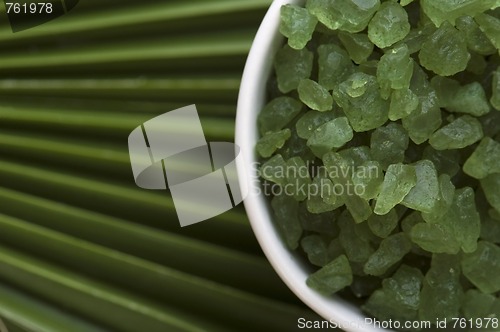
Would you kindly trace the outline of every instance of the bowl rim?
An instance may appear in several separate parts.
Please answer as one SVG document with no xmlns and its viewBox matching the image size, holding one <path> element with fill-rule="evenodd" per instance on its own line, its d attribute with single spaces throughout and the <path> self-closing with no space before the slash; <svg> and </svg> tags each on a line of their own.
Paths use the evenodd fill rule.
<svg viewBox="0 0 500 332">
<path fill-rule="evenodd" d="M 258 138 L 257 125 L 257 116 L 265 102 L 267 81 L 271 72 L 274 55 L 285 38 L 279 34 L 280 9 L 283 4 L 302 4 L 304 0 L 274 0 L 263 20 L 259 28 L 249 53 L 242 78 L 238 99 L 235 134 L 235 142 L 239 149 L 241 156 L 237 161 L 237 171 L 241 189 L 250 186 L 250 190 L 244 202 L 245 207 L 251 226 L 264 253 L 279 276 L 292 291 L 307 305 L 324 319 L 348 332 L 372 332 L 389 331 L 374 326 L 366 322 L 367 316 L 363 314 L 358 307 L 337 296 L 323 296 L 305 285 L 308 274 L 304 265 L 295 257 L 299 256 L 286 248 L 277 230 L 273 224 L 268 202 L 265 197 L 251 188 L 258 179 L 256 166 L 258 161 L 254 152 L 254 148 Z"/>
</svg>

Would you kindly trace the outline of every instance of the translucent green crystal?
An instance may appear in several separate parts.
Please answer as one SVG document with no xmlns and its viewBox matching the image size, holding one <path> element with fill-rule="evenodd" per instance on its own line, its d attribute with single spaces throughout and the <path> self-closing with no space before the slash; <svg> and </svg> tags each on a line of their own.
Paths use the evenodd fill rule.
<svg viewBox="0 0 500 332">
<path fill-rule="evenodd" d="M 323 112 L 332 110 L 333 104 L 333 99 L 328 90 L 316 82 L 312 80 L 308 79 L 304 79 L 300 81 L 298 87 L 298 91 L 300 99 L 303 103 L 313 110 Z"/>
<path fill-rule="evenodd" d="M 478 146 L 474 152 L 464 164 L 463 169 L 465 173 L 477 179 L 482 179 L 493 173 L 500 173 L 500 143 L 488 137 L 485 137 Z"/>
<path fill-rule="evenodd" d="M 481 30 L 489 39 L 496 48 L 500 50 L 500 33 L 499 35 L 500 27 L 500 19 L 490 15 L 486 14 L 479 14 L 474 17 L 476 21 L 479 25 Z M 497 0 L 497 7 L 499 7 L 500 5 Z"/>
<path fill-rule="evenodd" d="M 369 203 L 364 199 L 352 193 L 352 194 L 345 195 L 345 204 L 348 210 L 351 214 L 356 223 L 361 223 L 367 220 L 373 213 L 372 209 Z"/>
<path fill-rule="evenodd" d="M 306 3 L 306 7 L 311 13 L 317 17 L 319 21 L 332 30 L 341 30 L 353 33 L 359 32 L 365 29 L 373 15 L 376 12 L 380 5 L 380 0 L 374 0 L 357 1 L 347 0 L 308 0 Z"/>
<path fill-rule="evenodd" d="M 445 214 L 437 221 L 431 224 L 420 224 L 415 226 L 412 230 L 411 235 L 412 241 L 425 250 L 435 253 L 457 254 L 461 248 L 466 253 L 475 252 L 477 245 L 477 241 L 480 235 L 480 217 L 476 208 L 474 191 L 470 188 L 463 188 L 455 192 L 454 198 L 451 206 Z"/>
<path fill-rule="evenodd" d="M 337 235 L 339 231 L 336 222 L 337 215 L 335 212 L 331 212 L 322 214 L 315 214 L 308 211 L 306 202 L 302 202 L 299 206 L 299 218 L 302 227 L 304 231 L 320 233 L 326 236 L 331 237 Z"/>
<path fill-rule="evenodd" d="M 432 22 L 421 22 L 421 25 L 416 28 L 412 29 L 408 35 L 404 38 L 402 42 L 403 42 L 407 45 L 409 49 L 411 54 L 418 52 L 422 47 L 423 43 L 435 32 L 437 28 L 435 26 Z"/>
<path fill-rule="evenodd" d="M 264 179 L 275 183 L 280 185 L 284 185 L 287 183 L 286 178 L 285 169 L 286 171 L 286 162 L 279 153 L 268 160 L 263 164 L 259 170 L 260 176 Z"/>
<path fill-rule="evenodd" d="M 483 319 L 489 316 L 494 303 L 496 299 L 496 297 L 489 294 L 485 294 L 473 289 L 466 291 L 463 303 L 464 303 L 462 310 L 466 319 Z"/>
<path fill-rule="evenodd" d="M 302 7 L 288 4 L 281 7 L 281 18 L 279 30 L 284 36 L 288 38 L 288 44 L 291 48 L 298 49 L 303 49 L 311 39 L 317 23 L 317 18 L 310 14 L 308 10 Z"/>
<path fill-rule="evenodd" d="M 314 54 L 305 48 L 301 50 L 295 50 L 286 44 L 277 52 L 274 64 L 274 66 L 276 73 L 279 90 L 284 93 L 287 93 L 293 90 L 297 89 L 301 80 L 310 77 L 312 71 Z"/>
<path fill-rule="evenodd" d="M 329 212 L 334 210 L 344 204 L 339 199 L 338 205 L 336 204 L 337 200 L 335 196 L 331 196 L 331 192 L 328 192 L 328 188 L 332 188 L 332 182 L 328 179 L 321 176 L 315 176 L 308 190 L 307 208 L 309 212 L 317 214 L 322 213 Z M 329 199 L 331 202 L 326 202 L 324 201 Z"/>
<path fill-rule="evenodd" d="M 455 187 L 451 181 L 450 175 L 446 174 L 441 174 L 439 177 L 439 191 L 436 203 L 433 207 L 432 211 L 426 213 L 422 213 L 422 217 L 426 222 L 431 223 L 436 223 L 448 212 L 452 205 L 455 195 Z"/>
<path fill-rule="evenodd" d="M 392 89 L 408 89 L 410 86 L 410 82 L 413 72 L 414 61 L 410 57 L 410 52 L 405 43 L 390 50 L 381 57 L 377 70 L 377 79 L 380 85 L 382 98 L 386 99 L 390 96 Z"/>
<path fill-rule="evenodd" d="M 398 233 L 387 238 L 382 241 L 379 248 L 377 250 L 368 260 L 364 266 L 364 272 L 369 275 L 380 276 L 387 272 L 388 269 L 399 262 L 404 256 L 410 252 L 412 246 L 410 241 L 404 233 Z"/>
<path fill-rule="evenodd" d="M 468 280 L 482 292 L 486 294 L 491 294 L 500 291 L 500 247 L 492 243 L 484 241 L 479 241 L 477 251 L 464 256 L 462 263 L 463 274 L 466 276 Z"/>
<path fill-rule="evenodd" d="M 429 213 L 433 211 L 439 197 L 439 184 L 437 171 L 433 163 L 427 160 L 421 160 L 415 164 L 417 183 L 406 196 L 401 203 L 405 206 L 414 210 Z"/>
<path fill-rule="evenodd" d="M 481 116 L 490 112 L 490 107 L 483 87 L 479 82 L 475 82 L 462 86 L 461 87 L 459 82 L 445 77 L 436 76 L 432 79 L 431 83 L 437 93 L 440 107 L 446 108 L 449 112 L 463 113 L 477 116 Z"/>
<path fill-rule="evenodd" d="M 260 133 L 263 135 L 270 131 L 274 132 L 282 129 L 296 117 L 300 112 L 303 106 L 298 100 L 290 97 L 283 96 L 274 99 L 266 105 L 264 107 L 258 117 L 258 125 L 260 129 Z"/>
<path fill-rule="evenodd" d="M 290 159 L 286 161 L 286 173 L 288 190 L 288 194 L 292 193 L 294 198 L 298 201 L 304 201 L 307 197 L 307 190 L 308 186 L 311 182 L 309 174 L 308 168 L 305 162 L 302 158 L 297 156 Z"/>
<path fill-rule="evenodd" d="M 452 177 L 458 173 L 461 168 L 459 164 L 460 160 L 460 154 L 458 150 L 436 150 L 430 146 L 428 146 L 424 149 L 423 158 L 429 160 L 433 162 L 439 174 L 446 174 Z"/>
<path fill-rule="evenodd" d="M 433 133 L 442 125 L 442 118 L 441 111 L 439 107 L 436 92 L 430 85 L 427 79 L 427 75 L 425 73 L 418 65 L 414 65 L 414 71 L 410 88 L 419 97 L 419 103 L 417 109 L 413 111 L 410 115 L 402 119 L 403 126 L 407 131 L 412 141 L 417 144 L 421 144 L 430 138 Z"/>
<path fill-rule="evenodd" d="M 420 290 L 422 286 L 423 276 L 420 270 L 404 265 L 402 265 L 396 273 L 391 277 L 383 280 L 383 285 L 382 289 L 376 290 L 368 300 L 363 309 L 378 319 L 385 321 L 396 321 L 404 324 L 409 321 L 417 321 L 417 312 L 420 302 Z"/>
<path fill-rule="evenodd" d="M 492 96 L 490 100 L 490 101 L 492 105 L 496 110 L 500 111 L 500 66 L 499 66 L 496 71 L 493 72 L 492 92 Z"/>
<path fill-rule="evenodd" d="M 383 281 L 383 288 L 389 298 L 399 305 L 406 309 L 418 310 L 420 306 L 420 292 L 423 282 L 424 276 L 420 270 L 403 264 L 394 274 L 391 278 L 388 278 Z"/>
<path fill-rule="evenodd" d="M 326 123 L 336 118 L 338 114 L 334 112 L 325 112 L 309 111 L 299 118 L 296 124 L 297 133 L 299 137 L 307 140 L 312 136 L 317 128 Z"/>
<path fill-rule="evenodd" d="M 408 16 L 406 11 L 399 3 L 391 1 L 387 1 L 382 3 L 379 9 L 370 22 L 368 26 L 368 37 L 377 47 L 382 48 L 388 47 L 403 39 L 410 31 L 410 24 L 408 20 Z"/>
<path fill-rule="evenodd" d="M 323 157 L 324 154 L 335 148 L 339 148 L 349 141 L 353 138 L 353 132 L 346 117 L 339 117 L 324 124 L 317 128 L 307 142 L 308 145 L 317 157 Z"/>
<path fill-rule="evenodd" d="M 444 22 L 435 33 L 430 36 L 423 44 L 419 54 L 421 65 L 441 76 L 450 76 L 462 71 L 464 71 L 470 58 L 464 34 L 456 29 L 449 22 Z"/>
<path fill-rule="evenodd" d="M 366 34 L 362 33 L 354 34 L 343 32 L 339 32 L 339 38 L 352 59 L 355 63 L 360 64 L 366 62 L 369 56 L 372 54 L 374 47 L 373 43 L 371 42 Z"/>
<path fill-rule="evenodd" d="M 289 129 L 286 129 L 275 132 L 269 132 L 265 134 L 262 138 L 260 138 L 256 145 L 256 149 L 260 156 L 266 158 L 271 156 L 279 149 L 283 147 L 285 143 L 290 137 L 291 133 Z"/>
<path fill-rule="evenodd" d="M 444 21 L 454 24 L 456 19 L 460 17 L 460 16 L 469 15 L 473 17 L 489 9 L 492 9 L 500 5 L 497 0 L 462 0 L 458 1 L 440 0 L 421 0 L 421 6 L 424 12 L 432 21 L 437 26 L 441 26 Z"/>
<path fill-rule="evenodd" d="M 362 307 L 363 310 L 380 321 L 390 322 L 397 322 L 403 326 L 406 322 L 418 320 L 417 313 L 415 310 L 406 308 L 400 305 L 395 299 L 390 296 L 383 290 L 379 289 L 374 292 Z"/>
<path fill-rule="evenodd" d="M 375 198 L 379 195 L 384 178 L 383 169 L 377 161 L 368 161 L 362 164 L 361 163 L 359 170 L 353 173 L 352 182 L 359 192 L 359 196 L 365 200 L 369 200 Z"/>
<path fill-rule="evenodd" d="M 400 89 L 392 91 L 391 100 L 389 112 L 389 119 L 392 121 L 396 121 L 404 118 L 410 115 L 413 111 L 417 109 L 419 102 L 418 96 L 409 89 Z"/>
<path fill-rule="evenodd" d="M 383 216 L 378 215 L 374 214 L 368 219 L 368 224 L 370 228 L 375 235 L 379 237 L 384 238 L 388 237 L 398 225 L 399 219 L 398 215 L 395 209 L 392 209 L 389 213 Z"/>
<path fill-rule="evenodd" d="M 459 30 L 464 32 L 466 39 L 468 47 L 470 50 L 482 55 L 488 55 L 496 53 L 496 49 L 495 47 L 488 38 L 481 30 L 478 24 L 474 20 L 471 16 L 461 16 L 456 21 L 456 25 Z"/>
<path fill-rule="evenodd" d="M 355 262 L 364 264 L 368 259 L 374 252 L 374 250 L 368 241 L 360 237 L 356 234 L 355 227 L 355 223 L 352 217 L 348 211 L 344 211 L 338 219 L 338 223 L 340 227 L 340 232 L 339 239 L 342 246 L 347 256 L 351 262 Z"/>
<path fill-rule="evenodd" d="M 500 193 L 498 189 L 500 186 L 500 174 L 493 174 L 481 180 L 481 186 L 485 194 L 488 201 L 491 205 L 496 211 L 500 212 Z"/>
<path fill-rule="evenodd" d="M 486 216 L 482 216 L 481 233 L 481 239 L 495 243 L 500 245 L 500 218 L 494 218 L 490 213 Z M 499 213 L 492 209 L 489 211 Z"/>
<path fill-rule="evenodd" d="M 400 0 L 401 7 L 402 6 L 406 6 L 414 1 L 415 0 Z"/>
<path fill-rule="evenodd" d="M 335 44 L 327 44 L 318 46 L 318 83 L 329 90 L 333 90 L 339 84 L 348 78 L 354 71 L 354 66 L 347 52 Z"/>
<path fill-rule="evenodd" d="M 379 88 L 375 77 L 362 73 L 355 73 L 339 85 L 337 89 L 334 89 L 333 94 L 334 100 L 341 106 L 353 129 L 357 132 L 362 132 L 374 129 L 384 124 L 388 119 L 388 102 L 382 99 L 380 95 Z"/>
<path fill-rule="evenodd" d="M 356 147 L 345 149 L 339 151 L 340 156 L 347 159 L 352 159 L 353 162 L 355 167 L 359 167 L 366 162 L 373 160 L 370 148 L 367 146 L 356 146 Z"/>
<path fill-rule="evenodd" d="M 399 124 L 392 122 L 386 126 L 377 128 L 371 136 L 371 153 L 375 160 L 379 162 L 383 169 L 387 169 L 388 166 L 392 164 L 403 163 L 405 156 L 405 152 L 409 144 L 409 138 L 405 129 Z"/>
<path fill-rule="evenodd" d="M 307 255 L 309 260 L 312 264 L 320 267 L 324 266 L 332 260 L 332 256 L 331 258 L 328 251 L 328 244 L 326 240 L 322 237 L 318 235 L 310 235 L 305 237 L 301 241 L 301 246 L 304 251 Z"/>
<path fill-rule="evenodd" d="M 401 221 L 401 228 L 403 232 L 407 235 L 407 237 L 411 238 L 411 232 L 415 225 L 422 223 L 424 223 L 424 221 L 422 218 L 421 213 L 420 213 L 416 211 L 411 213 L 405 218 Z"/>
<path fill-rule="evenodd" d="M 453 318 L 460 317 L 460 310 L 463 294 L 463 290 L 460 281 L 460 262 L 458 256 L 442 255 L 433 255 L 430 269 L 427 273 L 424 280 L 420 298 L 419 319 L 426 320 L 434 322 L 445 319 L 450 320 Z"/>
<path fill-rule="evenodd" d="M 342 255 L 311 275 L 307 280 L 307 285 L 321 293 L 327 295 L 335 293 L 350 285 L 352 282 L 353 277 L 351 268 L 349 261 L 345 255 Z"/>
<path fill-rule="evenodd" d="M 467 115 L 463 115 L 434 133 L 429 140 L 430 145 L 436 150 L 455 149 L 460 149 L 476 143 L 483 138 L 483 133 L 481 124 L 477 119 Z"/>
<path fill-rule="evenodd" d="M 471 54 L 471 58 L 466 68 L 466 72 L 472 73 L 478 75 L 484 75 L 486 70 L 487 70 L 488 64 L 488 63 L 485 57 L 476 53 L 472 52 Z"/>
<path fill-rule="evenodd" d="M 385 175 L 383 184 L 375 206 L 374 212 L 379 215 L 384 215 L 390 212 L 397 204 L 401 203 L 406 196 L 416 184 L 416 180 L 417 180 L 415 167 L 401 164 L 395 164 L 389 166 Z"/>
<path fill-rule="evenodd" d="M 284 159 L 288 159 L 297 156 L 301 156 L 305 160 L 310 160 L 314 158 L 313 154 L 307 146 L 305 140 L 301 138 L 297 135 L 297 131 L 293 128 L 291 128 L 291 135 L 290 139 L 286 142 L 284 148 L 280 149 L 280 153 Z"/>
<path fill-rule="evenodd" d="M 292 197 L 283 194 L 274 197 L 271 202 L 271 205 L 273 209 L 276 223 L 285 242 L 290 249 L 295 249 L 299 246 L 299 242 L 303 231 L 301 227 L 301 224 L 298 218 L 298 210 L 299 206 L 297 201 Z"/>
</svg>

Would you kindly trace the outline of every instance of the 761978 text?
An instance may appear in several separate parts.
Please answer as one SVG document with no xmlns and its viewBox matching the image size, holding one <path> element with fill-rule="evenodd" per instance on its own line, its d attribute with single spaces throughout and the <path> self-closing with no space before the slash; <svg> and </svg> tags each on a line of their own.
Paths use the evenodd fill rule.
<svg viewBox="0 0 500 332">
<path fill-rule="evenodd" d="M 53 7 L 52 3 L 48 2 L 19 3 L 13 2 L 6 2 L 6 10 L 8 15 L 12 13 L 17 14 L 51 14 L 53 11 Z"/>
</svg>

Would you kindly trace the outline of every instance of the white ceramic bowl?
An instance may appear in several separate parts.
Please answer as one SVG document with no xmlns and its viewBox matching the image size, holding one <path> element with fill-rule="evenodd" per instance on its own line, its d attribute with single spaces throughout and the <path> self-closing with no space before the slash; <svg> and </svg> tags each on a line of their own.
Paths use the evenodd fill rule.
<svg viewBox="0 0 500 332">
<path fill-rule="evenodd" d="M 272 214 L 266 197 L 256 194 L 251 190 L 244 202 L 244 204 L 254 232 L 265 254 L 280 277 L 295 294 L 307 305 L 326 320 L 333 322 L 344 330 L 350 332 L 364 332 L 387 331 L 365 323 L 365 316 L 359 308 L 335 296 L 326 297 L 319 294 L 306 285 L 306 280 L 311 271 L 309 266 L 295 253 L 286 248 L 272 222 Z M 301 4 L 302 0 L 274 0 L 261 25 L 254 41 L 246 64 L 240 89 L 237 111 L 236 126 L 236 144 L 240 147 L 241 158 L 237 165 L 239 179 L 241 187 L 245 188 L 250 180 L 255 180 L 257 176 L 255 167 L 257 160 L 255 153 L 255 145 L 258 139 L 257 117 L 266 101 L 266 92 L 267 82 L 271 72 L 274 55 L 283 42 L 283 38 L 279 33 L 280 7 L 285 4 Z"/>
</svg>

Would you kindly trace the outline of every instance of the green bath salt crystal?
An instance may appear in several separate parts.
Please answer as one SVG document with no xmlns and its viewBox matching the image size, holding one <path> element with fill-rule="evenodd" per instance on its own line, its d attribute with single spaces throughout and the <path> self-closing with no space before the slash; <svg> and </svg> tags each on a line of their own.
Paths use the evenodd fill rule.
<svg viewBox="0 0 500 332">
<path fill-rule="evenodd" d="M 479 54 L 484 55 L 490 55 L 496 53 L 497 51 L 495 47 L 487 36 L 481 30 L 479 26 L 475 21 L 473 17 L 469 16 L 461 16 L 456 21 L 456 26 L 459 30 L 464 32 L 467 42 L 468 48 L 473 51 Z"/>
<path fill-rule="evenodd" d="M 305 48 L 300 50 L 296 50 L 287 45 L 281 48 L 276 55 L 274 66 L 276 73 L 279 90 L 284 93 L 290 92 L 298 88 L 300 81 L 303 79 L 309 78 L 312 72 L 314 55 L 313 53 Z"/>
<path fill-rule="evenodd" d="M 270 131 L 274 132 L 282 129 L 292 121 L 300 112 L 303 107 L 299 100 L 289 97 L 278 97 L 266 104 L 259 115 L 258 120 L 258 124 L 260 129 L 260 133 L 263 135 Z"/>
<path fill-rule="evenodd" d="M 464 34 L 458 30 L 447 21 L 440 25 L 438 30 L 427 39 L 423 44 L 419 54 L 419 58 L 422 65 L 427 69 L 441 76 L 450 76 L 465 70 L 470 59 L 470 53 L 468 52 L 467 45 Z"/>
<path fill-rule="evenodd" d="M 376 128 L 384 124 L 388 119 L 388 101 L 383 100 L 380 94 L 378 84 L 375 77 L 362 73 L 355 73 L 349 77 L 346 81 L 342 82 L 333 92 L 334 99 L 338 105 L 342 107 L 354 131 L 359 132 L 365 132 Z"/>
<path fill-rule="evenodd" d="M 416 110 L 419 104 L 419 99 L 417 95 L 409 89 L 399 89 L 393 91 L 391 95 L 391 101 L 389 111 L 389 119 L 392 121 L 396 121 L 404 118 L 408 116 L 415 110 Z"/>
<path fill-rule="evenodd" d="M 353 276 L 351 267 L 349 261 L 345 255 L 342 255 L 326 265 L 316 272 L 311 275 L 307 280 L 307 285 L 321 293 L 327 295 L 335 293 L 343 289 L 352 283 Z"/>
<path fill-rule="evenodd" d="M 466 291 L 464 299 L 464 304 L 463 309 L 464 315 L 466 319 L 482 319 L 489 316 L 492 308 L 496 299 L 496 297 L 489 294 L 485 294 L 473 289 Z"/>
<path fill-rule="evenodd" d="M 469 281 L 473 284 L 482 292 L 486 294 L 491 294 L 500 291 L 500 248 L 496 245 L 492 243 L 484 241 L 479 242 L 477 250 L 474 252 L 464 256 L 462 263 L 463 272 Z"/>
<path fill-rule="evenodd" d="M 352 181 L 355 187 L 357 187 L 359 191 L 359 196 L 367 201 L 376 198 L 380 192 L 381 188 L 384 178 L 383 170 L 380 164 L 376 161 L 366 161 L 360 165 L 361 169 L 353 174 Z"/>
<path fill-rule="evenodd" d="M 301 80 L 298 86 L 298 92 L 300 100 L 307 106 L 311 109 L 322 112 L 328 111 L 332 110 L 333 104 L 333 99 L 328 90 L 316 82 L 309 79 Z"/>
<path fill-rule="evenodd" d="M 261 177 L 266 180 L 280 185 L 286 185 L 287 181 L 286 180 L 286 175 L 284 171 L 286 168 L 286 162 L 279 153 L 268 160 L 260 167 L 259 172 Z"/>
<path fill-rule="evenodd" d="M 467 15 L 474 17 L 478 14 L 483 12 L 489 9 L 493 9 L 500 6 L 497 0 L 461 0 L 457 1 L 443 0 L 421 0 L 421 6 L 424 12 L 432 21 L 436 26 L 440 26 L 445 21 L 454 24 L 456 19 L 462 16 Z"/>
<path fill-rule="evenodd" d="M 290 137 L 291 133 L 289 129 L 285 129 L 277 132 L 269 132 L 264 135 L 257 143 L 256 148 L 257 152 L 263 157 L 266 158 L 272 156 L 274 152 L 283 147 L 285 143 Z"/>
<path fill-rule="evenodd" d="M 494 46 L 498 49 L 500 48 L 500 34 L 498 33 L 500 30 L 500 19 L 496 17 L 486 14 L 480 14 L 474 17 L 480 28 L 483 33 L 487 36 Z M 497 7 L 499 7 L 500 5 L 497 1 Z"/>
<path fill-rule="evenodd" d="M 414 210 L 428 213 L 432 212 L 439 198 L 439 184 L 437 171 L 433 163 L 427 160 L 421 160 L 415 164 L 417 183 L 405 197 L 402 202 L 403 205 Z"/>
<path fill-rule="evenodd" d="M 490 112 L 490 106 L 487 99 L 485 90 L 480 83 L 475 82 L 462 86 L 456 81 L 448 78 L 436 76 L 432 79 L 431 83 L 437 93 L 440 106 L 445 108 L 450 112 L 470 114 L 477 117 L 482 116 Z"/>
<path fill-rule="evenodd" d="M 477 147 L 473 154 L 468 158 L 463 167 L 465 173 L 477 179 L 482 179 L 491 174 L 500 173 L 500 143 L 486 136 Z"/>
<path fill-rule="evenodd" d="M 300 240 L 303 232 L 300 221 L 298 217 L 299 203 L 294 198 L 284 194 L 273 197 L 275 198 L 270 202 L 273 209 L 276 222 L 285 242 L 290 249 L 296 249 L 299 245 Z"/>
<path fill-rule="evenodd" d="M 298 201 L 304 201 L 307 197 L 307 191 L 299 189 L 303 188 L 307 188 L 311 181 L 309 173 L 308 168 L 304 160 L 300 157 L 293 157 L 286 161 L 286 176 L 287 184 L 290 188 L 289 190 L 293 193 L 293 197 Z"/>
<path fill-rule="evenodd" d="M 326 44 L 318 46 L 318 83 L 328 90 L 333 90 L 339 84 L 348 78 L 353 73 L 355 69 L 350 57 L 346 51 L 337 45 L 333 44 Z"/>
<path fill-rule="evenodd" d="M 387 215 L 381 216 L 376 214 L 372 214 L 368 220 L 368 224 L 372 232 L 377 236 L 383 238 L 387 238 L 393 231 L 397 227 L 399 220 L 398 214 L 394 208 Z"/>
<path fill-rule="evenodd" d="M 342 147 L 346 143 L 350 141 L 353 137 L 353 132 L 346 117 L 339 117 L 324 124 L 317 128 L 307 142 L 308 145 L 317 157 L 321 158 L 326 153 L 333 149 Z"/>
<path fill-rule="evenodd" d="M 442 115 L 439 106 L 436 91 L 431 87 L 426 75 L 422 68 L 415 64 L 410 89 L 419 97 L 419 103 L 416 109 L 408 116 L 402 119 L 403 126 L 407 131 L 412 141 L 417 144 L 421 144 L 428 140 L 431 136 L 442 124 Z"/>
<path fill-rule="evenodd" d="M 307 255 L 309 260 L 312 264 L 317 266 L 322 267 L 329 263 L 332 259 L 329 254 L 327 241 L 322 237 L 318 235 L 311 235 L 304 237 L 301 241 L 301 247 Z"/>
<path fill-rule="evenodd" d="M 399 164 L 393 164 L 388 167 L 381 190 L 376 202 L 374 212 L 379 215 L 385 215 L 398 204 L 401 203 L 406 196 L 416 184 L 417 182 L 416 170 L 414 166 Z"/>
<path fill-rule="evenodd" d="M 404 233 L 398 233 L 387 238 L 382 241 L 379 248 L 377 250 L 368 260 L 364 266 L 364 272 L 370 275 L 379 276 L 383 275 L 388 269 L 402 260 L 404 256 L 410 252 L 412 246 L 410 241 Z"/>
<path fill-rule="evenodd" d="M 498 212 L 500 212 L 500 193 L 498 189 L 500 186 L 500 173 L 491 174 L 491 175 L 481 180 L 481 186 L 488 201 L 491 206 Z"/>
<path fill-rule="evenodd" d="M 288 39 L 288 44 L 291 48 L 298 49 L 303 49 L 311 39 L 317 23 L 317 19 L 309 13 L 307 9 L 294 5 L 285 5 L 281 7 L 281 18 L 279 31 Z"/>
<path fill-rule="evenodd" d="M 491 103 L 494 108 L 498 111 L 500 111 L 500 65 L 493 73 L 492 92 L 492 96 L 490 100 Z"/>
<path fill-rule="evenodd" d="M 403 163 L 405 156 L 405 151 L 407 150 L 409 143 L 409 138 L 407 133 L 403 127 L 396 123 L 391 123 L 386 126 L 377 128 L 373 133 L 372 132 L 370 145 L 373 158 L 378 161 L 383 169 L 387 169 L 391 164 Z"/>
<path fill-rule="evenodd" d="M 309 111 L 299 118 L 296 124 L 297 135 L 301 138 L 306 140 L 310 138 L 314 133 L 317 128 L 339 116 L 336 112 L 325 112 Z"/>
<path fill-rule="evenodd" d="M 354 34 L 343 32 L 339 32 L 339 38 L 345 48 L 354 62 L 360 64 L 366 62 L 372 53 L 374 49 L 374 44 L 370 40 L 366 34 L 360 33 Z"/>
<path fill-rule="evenodd" d="M 320 22 L 330 29 L 335 30 L 341 30 L 353 33 L 362 31 L 366 28 L 372 17 L 380 6 L 380 0 L 366 0 L 362 1 L 344 0 L 307 0 L 306 7 L 310 12 L 312 14 L 317 17 Z"/>
<path fill-rule="evenodd" d="M 377 77 L 381 90 L 381 94 L 384 99 L 386 99 L 390 96 L 392 89 L 398 90 L 399 89 L 407 89 L 410 87 L 410 83 L 413 73 L 414 62 L 410 57 L 409 50 L 405 43 L 390 50 L 381 57 L 377 70 Z"/>
<path fill-rule="evenodd" d="M 399 3 L 391 1 L 387 1 L 382 3 L 379 9 L 370 22 L 368 26 L 368 37 L 378 48 L 385 48 L 391 46 L 397 42 L 402 40 L 410 31 L 411 27 L 408 19 L 408 15 L 406 11 Z"/>
<path fill-rule="evenodd" d="M 483 138 L 483 132 L 481 124 L 477 119 L 467 115 L 460 117 L 437 131 L 433 134 L 429 140 L 430 145 L 436 150 L 459 149 L 469 146 L 477 142 Z"/>
<path fill-rule="evenodd" d="M 450 255 L 433 255 L 430 269 L 425 276 L 421 293 L 421 304 L 419 310 L 419 319 L 431 321 L 450 319 L 460 317 L 460 308 L 463 296 L 463 290 L 460 281 L 460 277 L 461 273 L 459 257 Z"/>
</svg>

